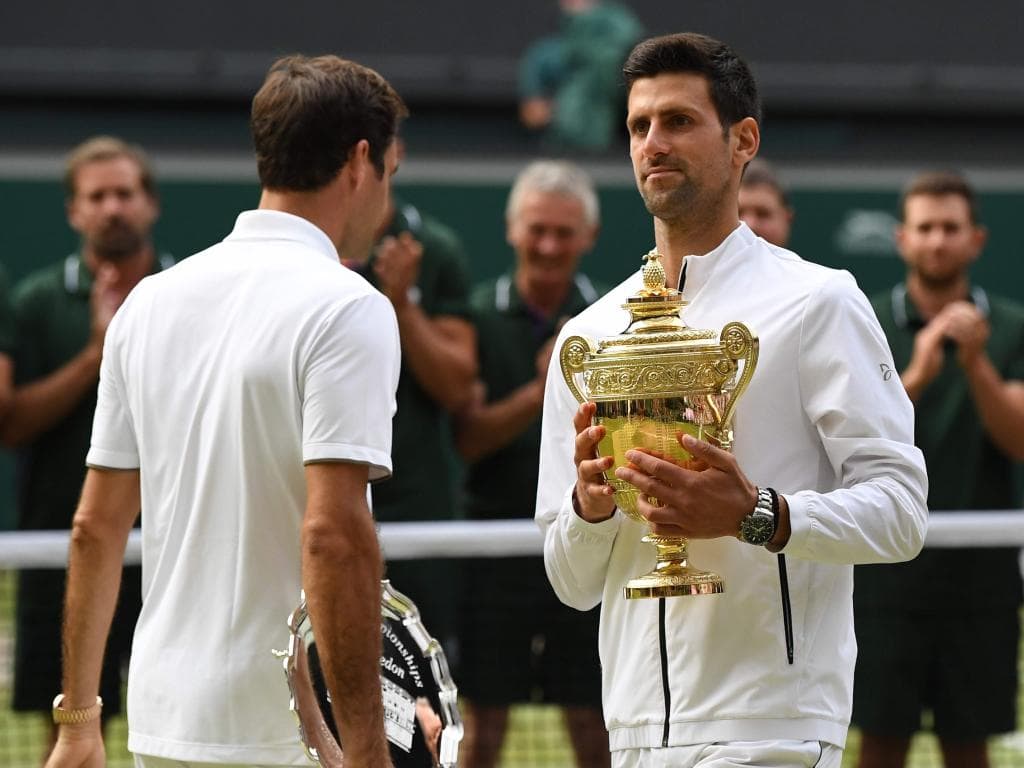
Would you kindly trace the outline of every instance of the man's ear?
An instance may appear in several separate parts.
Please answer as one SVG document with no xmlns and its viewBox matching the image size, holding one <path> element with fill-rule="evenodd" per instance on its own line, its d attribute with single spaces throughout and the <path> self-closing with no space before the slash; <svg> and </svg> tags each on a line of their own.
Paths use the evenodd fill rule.
<svg viewBox="0 0 1024 768">
<path fill-rule="evenodd" d="M 974 248 L 974 254 L 972 262 L 978 259 L 988 239 L 988 232 L 987 228 L 981 225 L 975 225 L 972 230 L 971 240 Z"/>
<path fill-rule="evenodd" d="M 373 165 L 370 158 L 370 148 L 368 140 L 362 139 L 355 144 L 350 151 L 348 159 L 345 166 L 351 178 L 353 188 L 361 187 L 366 182 L 366 174 L 374 171 Z"/>
<path fill-rule="evenodd" d="M 741 168 L 746 166 L 757 154 L 760 142 L 759 125 L 753 117 L 747 116 L 735 124 L 729 129 L 735 141 L 734 150 L 734 158 Z"/>
<path fill-rule="evenodd" d="M 908 258 L 905 256 L 906 228 L 906 224 L 901 223 L 894 228 L 893 235 L 894 243 L 896 246 L 897 251 L 903 261 L 906 262 Z"/>
<path fill-rule="evenodd" d="M 66 219 L 71 229 L 80 234 L 81 230 L 79 225 L 77 208 L 75 204 L 75 198 L 73 196 L 65 198 L 65 209 Z"/>
<path fill-rule="evenodd" d="M 162 212 L 161 203 L 159 196 L 155 194 L 147 194 L 150 208 L 150 216 L 148 224 L 150 228 L 158 221 Z"/>
</svg>

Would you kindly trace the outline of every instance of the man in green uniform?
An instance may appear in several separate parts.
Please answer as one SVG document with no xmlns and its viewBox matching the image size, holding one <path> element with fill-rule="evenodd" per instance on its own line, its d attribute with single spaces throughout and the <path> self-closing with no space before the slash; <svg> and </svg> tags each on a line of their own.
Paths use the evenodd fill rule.
<svg viewBox="0 0 1024 768">
<path fill-rule="evenodd" d="M 7 270 L 0 264 L 0 425 L 6 417 L 14 398 L 14 365 L 11 357 L 14 347 L 14 317 L 10 307 L 10 282 L 7 276 Z M 0 504 L 0 530 L 9 530 L 14 527 L 14 512 L 12 500 L 9 499 Z M 4 474 L 6 476 L 9 463 L 8 458 L 2 458 Z"/>
<path fill-rule="evenodd" d="M 374 518 L 382 522 L 452 520 L 455 516 L 455 496 L 450 414 L 467 402 L 476 373 L 475 332 L 469 318 L 469 269 L 457 233 L 413 205 L 392 196 L 385 226 L 366 265 L 347 265 L 357 269 L 390 300 L 397 316 L 402 352 L 402 360 L 392 438 L 393 475 L 386 481 L 372 486 Z M 449 559 L 388 561 L 385 575 L 417 604 L 428 630 L 444 644 L 446 651 L 454 657 L 455 563 Z"/>
<path fill-rule="evenodd" d="M 617 3 L 600 0 L 560 0 L 562 15 L 562 29 L 559 35 L 538 40 L 526 50 L 520 63 L 520 120 L 527 128 L 546 131 L 546 136 L 557 149 L 601 151 L 609 147 L 624 115 L 624 92 L 621 86 L 621 66 L 631 48 L 643 35 L 643 26 L 629 9 Z"/>
<path fill-rule="evenodd" d="M 930 482 L 928 501 L 931 511 L 1011 509 L 1020 507 L 1013 466 L 1024 454 L 1024 308 L 990 295 L 969 280 L 969 268 L 982 251 L 987 232 L 978 224 L 974 192 L 960 176 L 949 173 L 928 173 L 914 179 L 904 192 L 897 245 L 907 267 L 906 281 L 874 299 L 873 305 L 891 346 L 897 371 L 880 370 L 881 376 L 899 376 L 915 406 L 915 441 L 925 454 Z M 856 568 L 854 600 L 858 645 L 853 718 L 862 730 L 860 766 L 875 768 L 903 765 L 911 737 L 920 727 L 921 710 L 931 710 L 947 768 L 987 766 L 986 740 L 990 735 L 1015 730 L 1021 582 L 1017 549 L 1008 548 L 925 549 L 913 562 Z"/>
<path fill-rule="evenodd" d="M 6 415 L 13 400 L 13 364 L 11 358 L 13 346 L 14 324 L 10 302 L 9 279 L 5 269 L 0 265 L 0 424 Z"/>
<path fill-rule="evenodd" d="M 0 264 L 0 425 L 6 416 L 13 399 L 13 363 L 12 358 L 14 326 L 10 302 L 10 283 L 5 269 Z M 12 494 L 0 504 L 0 530 L 9 530 L 14 528 L 15 522 Z M 5 457 L 0 458 L 4 477 L 8 475 L 9 460 Z"/>
<path fill-rule="evenodd" d="M 590 180 L 578 167 L 564 162 L 538 161 L 522 171 L 513 186 L 506 209 L 507 238 L 517 257 L 514 270 L 475 288 L 471 299 L 477 328 L 480 376 L 473 401 L 456 418 L 456 445 L 467 462 L 466 515 L 475 520 L 531 518 L 536 499 L 541 412 L 546 374 L 559 325 L 600 296 L 588 278 L 577 270 L 581 257 L 592 248 L 598 229 L 598 201 Z M 495 765 L 505 733 L 509 704 L 539 700 L 563 706 L 578 765 L 590 768 L 609 763 L 608 743 L 601 713 L 601 680 L 597 649 L 598 610 L 581 613 L 562 605 L 551 590 L 540 558 L 504 558 L 467 561 L 460 629 L 460 691 L 468 701 L 466 765 L 478 768 Z"/>
<path fill-rule="evenodd" d="M 94 411 L 103 341 L 108 324 L 126 295 L 143 277 L 173 263 L 169 257 L 157 255 L 149 235 L 160 211 L 150 164 L 140 148 L 111 137 L 95 137 L 76 147 L 68 157 L 65 175 L 68 223 L 82 238 L 79 251 L 24 278 L 14 291 L 15 342 L 14 355 L 16 385 L 11 409 L 0 430 L 5 445 L 17 448 L 18 529 L 69 529 L 84 476 Z M 24 570 L 18 582 L 13 709 L 50 714 L 52 692 L 61 689 L 61 623 L 65 570 Z M 140 573 L 137 567 L 126 572 L 121 595 L 121 610 L 112 627 L 101 685 L 105 719 L 120 712 L 121 667 L 127 661 L 131 635 L 140 604 Z"/>
</svg>

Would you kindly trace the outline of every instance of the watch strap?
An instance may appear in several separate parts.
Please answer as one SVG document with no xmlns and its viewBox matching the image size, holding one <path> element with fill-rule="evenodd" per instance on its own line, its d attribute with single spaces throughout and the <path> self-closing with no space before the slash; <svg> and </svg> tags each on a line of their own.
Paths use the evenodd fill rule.
<svg viewBox="0 0 1024 768">
<path fill-rule="evenodd" d="M 73 709 L 67 709 L 62 706 L 66 695 L 62 693 L 56 696 L 53 702 L 52 711 L 53 722 L 58 725 L 67 724 L 84 724 L 96 719 L 100 716 L 103 702 L 101 696 L 96 696 L 95 702 L 88 707 Z"/>
<path fill-rule="evenodd" d="M 740 540 L 746 543 L 758 546 L 764 545 L 774 537 L 778 524 L 778 503 L 777 498 L 772 489 L 757 487 L 757 499 L 754 507 L 748 515 L 741 521 L 739 533 Z"/>
<path fill-rule="evenodd" d="M 769 493 L 771 509 L 773 523 L 772 532 L 769 538 L 769 543 L 773 539 L 778 530 L 779 525 L 780 505 L 778 494 L 773 488 L 768 487 L 763 489 Z"/>
<path fill-rule="evenodd" d="M 774 507 L 772 493 L 771 489 L 758 487 L 758 498 L 752 513 L 770 513 L 774 515 Z"/>
</svg>

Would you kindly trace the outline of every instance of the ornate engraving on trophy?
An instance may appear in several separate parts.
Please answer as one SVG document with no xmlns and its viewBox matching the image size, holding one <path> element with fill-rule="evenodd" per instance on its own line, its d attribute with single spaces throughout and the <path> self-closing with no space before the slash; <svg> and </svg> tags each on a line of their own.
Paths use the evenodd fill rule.
<svg viewBox="0 0 1024 768">
<path fill-rule="evenodd" d="M 685 305 L 679 292 L 665 287 L 665 274 L 658 254 L 653 250 L 645 256 L 644 287 L 623 306 L 632 318 L 624 333 L 596 341 L 577 335 L 566 339 L 558 355 L 565 381 L 579 402 L 593 401 L 597 405 L 593 423 L 605 426 L 606 433 L 599 446 L 599 455 L 613 457 L 613 467 L 605 473 L 606 481 L 614 488 L 617 507 L 632 519 L 645 524 L 646 520 L 637 510 L 638 489 L 614 476 L 615 468 L 626 465 L 625 452 L 637 448 L 691 469 L 701 469 L 680 443 L 684 433 L 730 450 L 733 441 L 732 420 L 737 401 L 752 377 L 758 356 L 758 340 L 744 324 L 731 321 L 719 332 L 687 327 L 679 314 Z M 724 582 L 718 575 L 689 565 L 685 538 L 648 535 L 644 538 L 658 549 L 658 562 L 653 572 L 629 581 L 624 590 L 628 598 L 718 593 L 724 591 Z"/>
</svg>

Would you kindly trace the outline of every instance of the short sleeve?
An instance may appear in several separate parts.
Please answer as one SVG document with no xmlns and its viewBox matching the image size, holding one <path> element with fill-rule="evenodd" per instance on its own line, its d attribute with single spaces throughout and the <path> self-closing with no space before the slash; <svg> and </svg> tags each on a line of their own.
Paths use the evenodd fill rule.
<svg viewBox="0 0 1024 768">
<path fill-rule="evenodd" d="M 104 346 L 90 448 L 86 458 L 86 464 L 91 467 L 118 469 L 138 469 L 140 464 L 136 434 L 125 387 L 124 348 L 122 328 L 126 320 L 128 306 L 127 302 L 113 319 L 107 331 Z"/>
<path fill-rule="evenodd" d="M 322 461 L 349 461 L 363 463 L 369 465 L 371 481 L 387 477 L 391 471 L 391 421 L 396 409 L 395 393 L 400 369 L 400 352 L 397 322 L 391 305 L 383 295 L 373 292 L 346 302 L 323 323 L 310 343 L 301 369 L 303 461 L 307 463 Z"/>
</svg>

